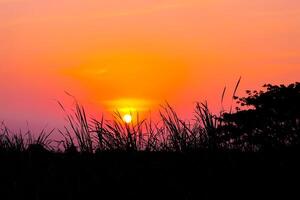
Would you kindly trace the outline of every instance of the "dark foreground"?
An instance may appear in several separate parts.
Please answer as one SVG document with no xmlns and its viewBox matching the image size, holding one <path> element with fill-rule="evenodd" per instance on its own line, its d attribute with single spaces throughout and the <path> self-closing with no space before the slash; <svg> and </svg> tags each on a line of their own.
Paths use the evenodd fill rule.
<svg viewBox="0 0 300 200">
<path fill-rule="evenodd" d="M 181 154 L 177 153 L 100 153 L 93 155 L 65 154 L 53 153 L 0 153 L 0 183 L 1 199 L 112 199 L 222 199 L 226 198 L 235 199 L 270 199 L 274 198 L 285 199 L 299 199 L 300 174 L 299 155 L 294 149 L 293 151 L 261 153 L 210 153 L 206 152 Z"/>
</svg>

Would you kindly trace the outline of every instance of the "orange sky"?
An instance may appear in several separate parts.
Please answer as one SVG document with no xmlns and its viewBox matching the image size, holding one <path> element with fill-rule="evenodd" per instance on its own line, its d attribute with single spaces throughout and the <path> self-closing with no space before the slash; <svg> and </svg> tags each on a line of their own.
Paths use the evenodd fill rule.
<svg viewBox="0 0 300 200">
<path fill-rule="evenodd" d="M 67 91 L 77 97 L 93 115 L 108 114 L 111 110 L 118 109 L 123 110 L 136 109 L 142 112 L 155 111 L 160 104 L 167 100 L 185 117 L 191 117 L 193 102 L 208 99 L 214 110 L 219 110 L 221 92 L 225 85 L 232 90 L 239 76 L 243 78 L 239 92 L 241 95 L 245 89 L 255 89 L 266 83 L 288 83 L 300 80 L 300 0 L 294 0 L 200 0 L 101 0 L 97 1 L 61 0 L 0 0 L 0 75 L 0 119 L 18 127 L 24 125 L 27 119 L 32 126 L 42 127 L 46 125 L 53 127 L 61 123 L 63 117 L 54 99 L 58 99 L 68 104 L 70 100 L 63 91 Z"/>
</svg>

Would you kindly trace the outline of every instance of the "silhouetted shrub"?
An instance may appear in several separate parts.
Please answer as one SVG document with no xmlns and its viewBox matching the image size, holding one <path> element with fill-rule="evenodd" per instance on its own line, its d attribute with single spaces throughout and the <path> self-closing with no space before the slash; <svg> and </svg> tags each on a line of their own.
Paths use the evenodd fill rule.
<svg viewBox="0 0 300 200">
<path fill-rule="evenodd" d="M 228 139 L 245 146 L 251 146 L 251 148 L 264 150 L 273 149 L 280 149 L 287 146 L 295 146 L 299 144 L 300 124 L 300 83 L 296 82 L 287 86 L 283 85 L 278 86 L 269 84 L 264 86 L 267 91 L 246 91 L 248 96 L 247 97 L 237 98 L 237 102 L 242 109 L 237 111 L 236 113 L 226 113 L 223 115 L 223 119 L 226 123 L 223 127 L 223 132 L 227 132 L 231 135 Z"/>
</svg>

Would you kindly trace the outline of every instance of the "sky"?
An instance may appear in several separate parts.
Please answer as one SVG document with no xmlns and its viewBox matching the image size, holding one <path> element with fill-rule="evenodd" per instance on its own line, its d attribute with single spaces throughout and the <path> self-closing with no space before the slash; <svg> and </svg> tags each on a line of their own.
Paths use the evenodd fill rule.
<svg viewBox="0 0 300 200">
<path fill-rule="evenodd" d="M 300 81 L 300 0 L 294 0 L 159 0 L 91 0 L 87 1 L 75 0 L 0 0 L 0 120 L 15 128 L 28 126 L 32 128 L 59 127 L 64 123 L 64 115 L 57 103 L 58 100 L 71 109 L 73 100 L 66 92 L 73 95 L 82 104 L 93 117 L 110 116 L 111 112 L 117 109 L 124 113 L 131 111 L 143 113 L 145 117 L 157 111 L 160 105 L 167 101 L 176 109 L 183 118 L 191 118 L 193 106 L 196 101 L 207 101 L 212 109 L 217 112 L 221 108 L 220 101 L 223 88 L 227 86 L 226 106 L 230 105 L 232 92 L 239 77 L 243 77 L 238 91 L 238 95 L 244 95 L 246 89 L 259 89 L 265 83 L 279 84 Z"/>
</svg>

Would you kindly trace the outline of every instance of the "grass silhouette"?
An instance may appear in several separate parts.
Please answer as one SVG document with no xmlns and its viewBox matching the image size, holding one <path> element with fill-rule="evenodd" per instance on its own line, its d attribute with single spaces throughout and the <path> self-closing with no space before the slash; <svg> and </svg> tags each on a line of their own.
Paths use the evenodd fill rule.
<svg viewBox="0 0 300 200">
<path fill-rule="evenodd" d="M 300 87 L 298 82 L 287 86 L 281 85 L 282 86 L 265 85 L 266 91 L 247 91 L 248 96 L 239 98 L 235 96 L 240 80 L 239 78 L 233 94 L 233 99 L 240 105 L 233 114 L 232 109 L 232 105 L 228 113 L 221 111 L 219 115 L 215 115 L 210 111 L 207 103 L 196 103 L 194 111 L 194 118 L 193 122 L 189 122 L 182 120 L 171 106 L 167 103 L 161 107 L 160 114 L 160 124 L 154 122 L 150 120 L 144 120 L 140 121 L 137 113 L 136 120 L 131 123 L 125 123 L 120 113 L 115 112 L 112 121 L 104 120 L 88 119 L 84 108 L 76 100 L 74 113 L 66 113 L 67 124 L 64 130 L 59 130 L 64 139 L 57 144 L 62 144 L 64 151 L 69 152 L 75 152 L 90 153 L 106 151 L 114 151 L 135 152 L 139 151 L 172 152 L 186 152 L 206 150 L 212 151 L 219 150 L 259 151 L 267 148 L 290 147 L 296 147 L 299 143 L 299 124 L 300 116 L 299 95 Z M 2 122 L 0 132 L 0 146 L 1 150 L 24 151 L 27 149 L 42 148 L 55 151 L 50 135 L 54 130 L 47 133 L 43 130 L 35 139 L 29 131 L 24 134 L 20 133 L 12 133 Z M 224 97 L 226 89 L 226 87 L 222 94 L 222 102 Z M 59 104 L 65 112 L 65 109 L 61 103 Z M 240 109 L 247 106 L 251 108 L 247 109 Z"/>
<path fill-rule="evenodd" d="M 222 198 L 239 199 L 276 198 L 292 199 L 299 196 L 296 191 L 297 184 L 292 184 L 299 179 L 300 109 L 300 82 L 284 86 L 265 85 L 265 91 L 247 91 L 247 97 L 235 97 L 240 78 L 232 96 L 239 106 L 234 112 L 232 108 L 227 112 L 223 110 L 217 115 L 213 114 L 210 110 L 207 103 L 196 103 L 194 121 L 190 122 L 182 120 L 171 106 L 167 102 L 160 110 L 160 123 L 156 123 L 150 120 L 140 120 L 138 115 L 133 123 L 125 123 L 120 113 L 116 112 L 112 121 L 108 121 L 103 118 L 99 120 L 87 117 L 84 107 L 76 102 L 74 113 L 66 113 L 68 123 L 60 133 L 63 137 L 63 141 L 53 141 L 50 136 L 54 130 L 47 132 L 43 130 L 35 138 L 30 131 L 23 133 L 14 133 L 2 123 L 0 127 L 0 189 L 3 199 L 126 199 L 218 199 Z M 222 103 L 226 92 L 226 87 L 222 94 Z"/>
</svg>

